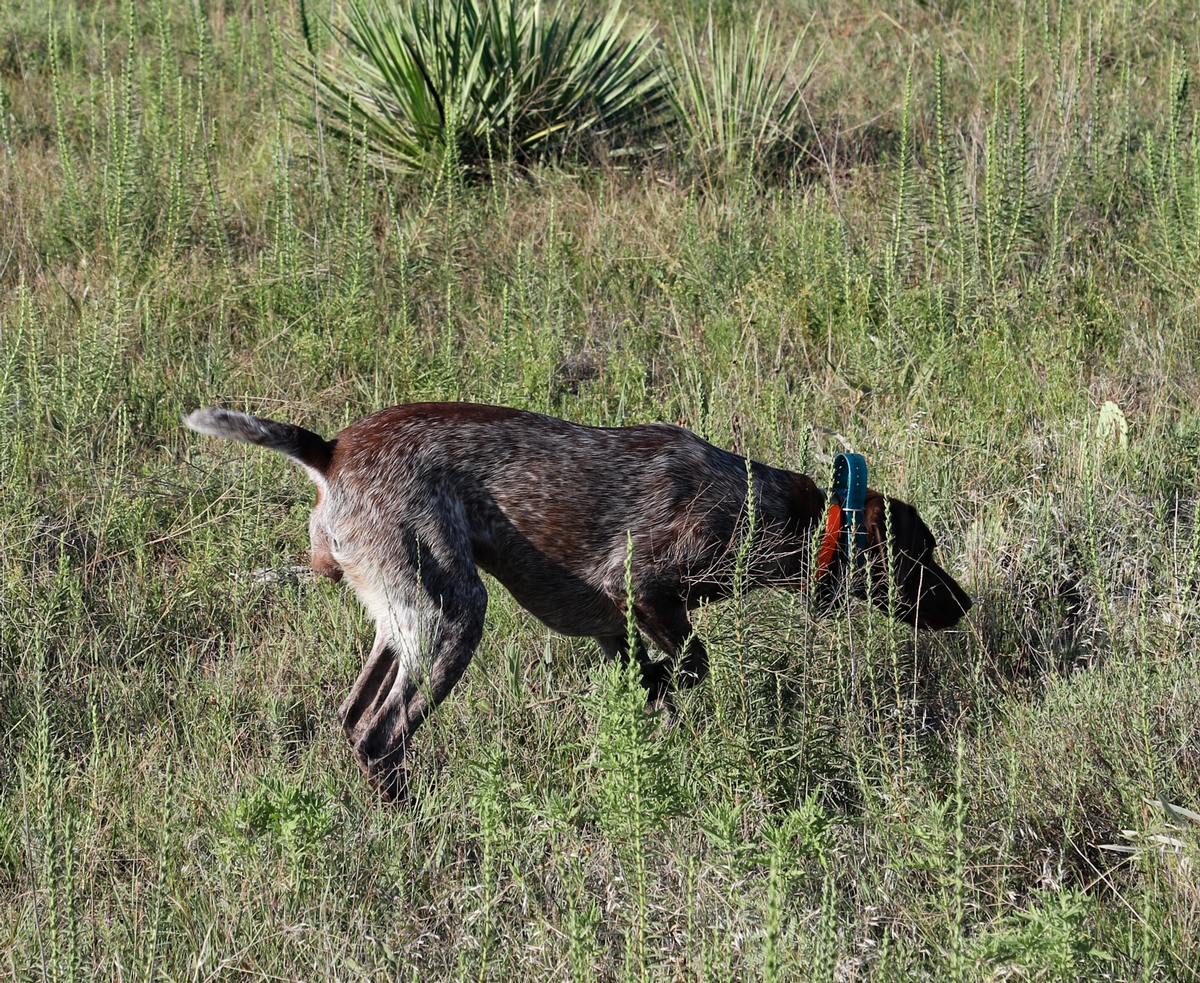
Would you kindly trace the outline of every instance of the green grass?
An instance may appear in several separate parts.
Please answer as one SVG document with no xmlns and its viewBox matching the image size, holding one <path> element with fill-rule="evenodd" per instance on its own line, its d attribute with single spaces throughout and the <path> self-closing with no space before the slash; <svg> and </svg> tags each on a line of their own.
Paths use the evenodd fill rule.
<svg viewBox="0 0 1200 983">
<path fill-rule="evenodd" d="M 298 11 L 264 2 L 87 4 L 10 2 L 0 17 L 0 977 L 18 980 L 275 978 L 673 980 L 1195 980 L 1200 973 L 1200 833 L 1148 798 L 1200 809 L 1200 525 L 1194 513 L 1200 469 L 1200 151 L 1194 87 L 1200 15 L 1194 4 L 781 4 L 767 10 L 785 42 L 812 20 L 791 71 L 815 64 L 789 165 L 701 182 L 696 161 L 667 152 L 635 166 L 519 170 L 501 158 L 491 181 L 384 179 L 359 148 L 295 126 L 284 53 L 300 36 Z M 682 700 L 673 728 L 647 728 L 618 673 L 598 673 L 594 643 L 552 635 L 492 583 L 487 630 L 469 674 L 415 741 L 411 810 L 380 804 L 354 768 L 333 714 L 370 643 L 371 625 L 343 589 L 292 575 L 305 559 L 309 482 L 280 458 L 184 433 L 179 412 L 215 402 L 245 407 L 329 433 L 379 406 L 425 398 L 498 401 L 598 424 L 677 420 L 718 444 L 822 477 L 846 445 L 867 455 L 875 485 L 918 504 L 977 606 L 960 632 L 916 636 L 866 608 L 814 621 L 802 596 L 754 594 L 700 613 L 714 676 Z M 706 25 L 709 6 L 664 0 L 632 8 L 670 46 L 674 24 Z M 715 3 L 717 29 L 747 28 L 758 10 Z M 1098 423 L 1110 399 L 1128 420 L 1126 445 Z M 314 25 L 338 5 L 308 5 Z"/>
</svg>

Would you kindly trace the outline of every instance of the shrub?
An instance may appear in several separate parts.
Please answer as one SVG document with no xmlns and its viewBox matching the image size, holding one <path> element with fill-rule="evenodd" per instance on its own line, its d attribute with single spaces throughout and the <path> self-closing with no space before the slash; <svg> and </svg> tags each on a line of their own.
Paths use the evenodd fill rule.
<svg viewBox="0 0 1200 983">
<path fill-rule="evenodd" d="M 603 16 L 567 13 L 561 1 L 548 8 L 515 0 L 357 0 L 348 7 L 348 27 L 340 33 L 342 55 L 323 65 L 302 55 L 296 76 L 315 88 L 316 106 L 327 130 L 352 141 L 365 140 L 379 164 L 389 170 L 424 172 L 438 169 L 450 151 L 467 171 L 485 174 L 496 156 L 524 163 L 579 146 L 584 136 L 623 144 L 640 139 L 667 123 L 670 106 L 667 85 L 647 27 L 623 40 L 626 20 L 617 0 Z"/>
<path fill-rule="evenodd" d="M 815 68 L 816 56 L 793 83 L 791 78 L 807 28 L 784 54 L 775 37 L 770 17 L 758 14 L 750 31 L 733 24 L 726 33 L 715 28 L 711 11 L 705 26 L 697 30 L 675 24 L 678 65 L 672 77 L 671 93 L 674 110 L 687 136 L 686 157 L 711 180 L 744 168 L 754 168 L 790 150 L 795 144 L 802 90 Z"/>
</svg>

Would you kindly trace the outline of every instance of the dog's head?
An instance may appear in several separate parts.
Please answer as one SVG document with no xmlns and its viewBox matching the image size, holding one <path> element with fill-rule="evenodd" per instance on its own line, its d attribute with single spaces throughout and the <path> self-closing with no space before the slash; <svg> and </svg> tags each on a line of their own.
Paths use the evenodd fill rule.
<svg viewBox="0 0 1200 983">
<path fill-rule="evenodd" d="M 870 590 L 872 602 L 882 610 L 895 612 L 898 618 L 919 628 L 942 629 L 953 627 L 973 605 L 973 601 L 953 578 L 933 560 L 936 540 L 913 506 L 868 489 L 864 514 L 870 563 Z"/>
</svg>

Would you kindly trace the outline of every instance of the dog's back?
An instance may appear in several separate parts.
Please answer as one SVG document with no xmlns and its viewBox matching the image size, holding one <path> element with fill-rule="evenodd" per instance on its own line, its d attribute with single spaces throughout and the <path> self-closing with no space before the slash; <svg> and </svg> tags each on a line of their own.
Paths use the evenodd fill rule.
<svg viewBox="0 0 1200 983">
<path fill-rule="evenodd" d="M 396 520 L 427 510 L 429 497 L 452 498 L 462 511 L 453 518 L 464 523 L 477 564 L 494 575 L 546 621 L 568 633 L 595 634 L 584 625 L 570 626 L 560 617 L 548 618 L 532 593 L 558 594 L 550 580 L 582 582 L 619 601 L 624 593 L 623 571 L 628 535 L 632 537 L 638 577 L 647 587 L 678 592 L 717 567 L 746 524 L 745 501 L 752 480 L 761 533 L 764 524 L 787 525 L 798 535 L 822 515 L 823 498 L 807 477 L 753 463 L 748 477 L 746 459 L 713 446 L 685 429 L 663 423 L 612 429 L 584 426 L 525 411 L 471 404 L 413 404 L 380 411 L 338 433 L 327 475 L 333 497 L 344 497 L 350 509 L 374 508 L 389 502 Z"/>
</svg>

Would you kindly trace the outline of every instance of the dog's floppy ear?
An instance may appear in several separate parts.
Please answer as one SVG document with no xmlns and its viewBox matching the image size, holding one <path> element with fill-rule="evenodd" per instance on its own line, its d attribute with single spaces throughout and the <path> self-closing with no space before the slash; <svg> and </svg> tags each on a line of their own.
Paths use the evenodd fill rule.
<svg viewBox="0 0 1200 983">
<path fill-rule="evenodd" d="M 914 507 L 900 500 L 886 498 L 878 492 L 868 490 L 864 514 L 871 565 L 871 599 L 881 610 L 894 610 L 898 618 L 919 628 L 940 629 L 953 627 L 973 605 L 972 600 L 952 577 L 933 560 L 936 541 Z M 889 583 L 894 584 L 894 598 L 889 598 Z"/>
</svg>

